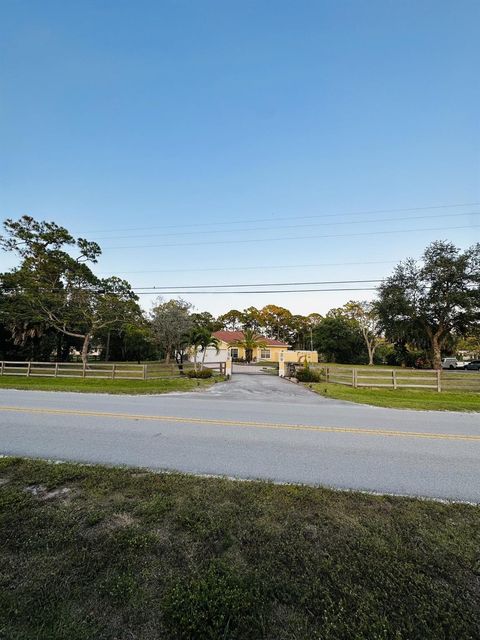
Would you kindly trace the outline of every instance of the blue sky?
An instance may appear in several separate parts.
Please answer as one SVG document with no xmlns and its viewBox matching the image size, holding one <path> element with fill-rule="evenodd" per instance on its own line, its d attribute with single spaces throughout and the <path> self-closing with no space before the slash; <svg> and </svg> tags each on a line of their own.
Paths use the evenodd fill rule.
<svg viewBox="0 0 480 640">
<path fill-rule="evenodd" d="M 480 205 L 431 209 L 426 207 L 480 202 L 480 38 L 480 4 L 476 1 L 255 1 L 19 1 L 3 0 L 0 9 L 0 203 L 2 218 L 27 214 L 60 222 L 76 234 L 97 240 L 105 250 L 97 269 L 104 274 L 118 273 L 137 286 L 187 286 L 214 284 L 375 279 L 386 276 L 400 258 L 418 255 L 431 239 L 450 239 L 463 248 L 480 239 Z M 349 300 L 369 297 L 371 292 L 317 292 L 289 294 L 184 295 L 200 310 L 207 309 L 216 314 L 231 308 L 277 303 L 299 313 L 324 312 Z M 2 269 L 14 264 L 9 256 L 0 256 Z M 154 296 L 142 296 L 146 309 Z"/>
</svg>

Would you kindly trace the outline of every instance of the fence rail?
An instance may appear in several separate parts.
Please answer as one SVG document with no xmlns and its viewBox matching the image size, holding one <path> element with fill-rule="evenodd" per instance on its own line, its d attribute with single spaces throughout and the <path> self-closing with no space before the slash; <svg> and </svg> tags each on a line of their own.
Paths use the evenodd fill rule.
<svg viewBox="0 0 480 640">
<path fill-rule="evenodd" d="M 192 370 L 195 366 L 188 361 L 181 364 L 173 363 L 168 364 L 160 362 L 155 362 L 143 364 L 123 363 L 103 363 L 51 362 L 0 361 L 0 376 L 6 376 L 11 375 L 29 377 L 81 378 L 137 380 L 156 380 L 179 377 Z M 225 375 L 225 363 L 219 362 L 217 363 L 208 363 L 208 367 Z"/>
<path fill-rule="evenodd" d="M 480 392 L 480 372 L 474 371 L 425 370 L 391 369 L 371 369 L 352 367 L 339 367 L 323 366 L 319 364 L 314 364 L 309 367 L 318 372 L 322 381 L 358 388 L 380 388 L 397 389 L 410 388 L 432 390 L 439 392 L 446 391 L 463 391 Z M 290 375 L 295 376 L 295 370 L 304 365 L 294 365 L 290 370 Z"/>
</svg>

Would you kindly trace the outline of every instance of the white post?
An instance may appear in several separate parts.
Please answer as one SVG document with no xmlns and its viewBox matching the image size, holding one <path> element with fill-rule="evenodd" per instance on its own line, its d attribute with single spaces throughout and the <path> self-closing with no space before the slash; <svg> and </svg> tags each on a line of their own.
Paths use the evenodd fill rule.
<svg viewBox="0 0 480 640">
<path fill-rule="evenodd" d="M 231 378 L 232 372 L 232 360 L 229 353 L 229 356 L 228 354 L 227 359 L 225 365 L 225 374 L 227 378 L 227 379 Z"/>
<path fill-rule="evenodd" d="M 282 352 L 280 352 L 279 357 L 279 377 L 285 378 L 285 368 L 284 353 Z"/>
</svg>

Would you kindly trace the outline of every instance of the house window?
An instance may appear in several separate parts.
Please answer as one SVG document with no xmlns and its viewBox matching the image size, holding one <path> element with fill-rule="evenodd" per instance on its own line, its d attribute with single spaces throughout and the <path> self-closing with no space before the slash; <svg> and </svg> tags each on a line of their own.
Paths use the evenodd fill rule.
<svg viewBox="0 0 480 640">
<path fill-rule="evenodd" d="M 230 355 L 233 360 L 238 359 L 238 348 L 231 348 L 230 351 Z"/>
<path fill-rule="evenodd" d="M 263 360 L 269 360 L 271 356 L 271 354 L 270 349 L 266 349 L 262 348 L 260 352 L 260 359 Z"/>
</svg>

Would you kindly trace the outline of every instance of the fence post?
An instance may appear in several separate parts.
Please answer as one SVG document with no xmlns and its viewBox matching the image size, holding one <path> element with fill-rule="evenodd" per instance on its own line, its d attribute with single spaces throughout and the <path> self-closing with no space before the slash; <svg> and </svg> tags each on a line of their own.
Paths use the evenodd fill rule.
<svg viewBox="0 0 480 640">
<path fill-rule="evenodd" d="M 147 380 L 147 366 L 145 363 L 143 366 L 143 380 Z"/>
<path fill-rule="evenodd" d="M 113 363 L 112 366 L 112 379 L 115 379 L 115 363 Z"/>
<path fill-rule="evenodd" d="M 392 381 L 393 389 L 396 390 L 397 388 L 397 383 L 396 374 L 395 370 L 392 370 Z"/>
<path fill-rule="evenodd" d="M 1 363 L 1 371 L 0 375 L 4 376 L 4 372 L 5 364 L 3 360 Z"/>
<path fill-rule="evenodd" d="M 283 352 L 280 352 L 279 357 L 279 377 L 285 378 L 285 363 L 284 356 Z"/>
<path fill-rule="evenodd" d="M 327 384 L 329 381 L 329 375 L 330 371 L 328 365 L 325 370 L 325 378 Z"/>
<path fill-rule="evenodd" d="M 355 388 L 357 387 L 357 370 L 354 368 L 352 368 L 352 387 Z"/>
<path fill-rule="evenodd" d="M 31 363 L 29 360 L 27 368 L 27 377 L 30 377 L 31 373 Z"/>
<path fill-rule="evenodd" d="M 437 375 L 437 392 L 441 392 L 441 371 L 439 370 L 438 369 L 436 373 Z"/>
<path fill-rule="evenodd" d="M 55 377 L 58 377 L 58 362 L 55 362 L 55 374 L 54 372 Z"/>
</svg>

